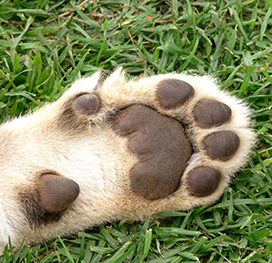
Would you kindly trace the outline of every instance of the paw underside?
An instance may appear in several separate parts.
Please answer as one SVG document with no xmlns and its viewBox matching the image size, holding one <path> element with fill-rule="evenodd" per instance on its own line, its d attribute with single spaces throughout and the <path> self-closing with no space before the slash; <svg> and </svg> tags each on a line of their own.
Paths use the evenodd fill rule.
<svg viewBox="0 0 272 263">
<path fill-rule="evenodd" d="M 250 123 L 248 108 L 235 98 L 219 90 L 211 79 L 207 77 L 190 77 L 177 74 L 161 75 L 149 78 L 126 82 L 124 75 L 120 71 L 115 73 L 92 91 L 81 91 L 71 98 L 66 106 L 68 114 L 74 116 L 78 126 L 82 123 L 89 125 L 97 125 L 101 122 L 107 122 L 117 135 L 127 139 L 127 147 L 139 160 L 129 172 L 130 190 L 135 195 L 145 200 L 154 201 L 170 197 L 179 198 L 185 198 L 190 203 L 169 206 L 169 209 L 186 209 L 218 199 L 230 181 L 232 175 L 245 165 L 248 154 L 254 142 L 254 134 L 248 127 Z M 78 193 L 78 185 L 72 185 L 74 197 L 67 196 L 59 205 L 54 201 L 55 207 L 51 207 L 51 191 L 46 190 L 44 195 L 41 194 L 41 202 L 47 211 L 57 212 L 66 208 L 76 197 Z M 45 178 L 44 183 L 51 183 L 51 178 Z"/>
</svg>

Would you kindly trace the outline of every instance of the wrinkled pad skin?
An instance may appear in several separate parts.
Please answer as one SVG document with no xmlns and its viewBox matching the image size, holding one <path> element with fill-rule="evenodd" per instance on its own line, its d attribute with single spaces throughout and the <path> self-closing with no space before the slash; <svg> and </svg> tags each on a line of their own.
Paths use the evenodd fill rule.
<svg viewBox="0 0 272 263">
<path fill-rule="evenodd" d="M 147 199 L 154 200 L 168 196 L 176 190 L 178 186 L 186 164 L 190 157 L 192 152 L 190 144 L 185 136 L 182 125 L 173 119 L 163 116 L 151 109 L 145 106 L 139 105 L 135 105 L 127 108 L 121 112 L 113 126 L 118 135 L 125 136 L 128 140 L 128 147 L 132 153 L 137 155 L 139 162 L 134 166 L 130 172 L 131 186 L 132 190 L 137 194 Z"/>
</svg>

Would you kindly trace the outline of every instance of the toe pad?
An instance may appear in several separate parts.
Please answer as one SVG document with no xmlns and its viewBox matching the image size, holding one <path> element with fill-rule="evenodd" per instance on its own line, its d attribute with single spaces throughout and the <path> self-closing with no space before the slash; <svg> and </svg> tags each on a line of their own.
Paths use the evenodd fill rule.
<svg viewBox="0 0 272 263">
<path fill-rule="evenodd" d="M 194 95 L 194 90 L 192 86 L 186 82 L 176 79 L 169 79 L 162 81 L 158 84 L 157 93 L 157 98 L 159 103 L 162 108 L 167 109 L 173 109 L 183 104 L 190 98 Z"/>
<path fill-rule="evenodd" d="M 221 102 L 211 99 L 203 99 L 198 102 L 194 108 L 193 113 L 195 120 L 197 124 L 200 128 L 205 128 L 205 129 L 225 123 L 230 120 L 232 112 L 230 107 L 227 105 Z"/>
<path fill-rule="evenodd" d="M 220 180 L 220 174 L 216 169 L 208 167 L 201 167 L 203 166 L 193 169 L 188 175 L 188 179 L 187 181 L 188 185 L 188 189 L 191 194 L 198 197 L 204 197 L 212 194 L 217 188 L 219 184 Z"/>
<path fill-rule="evenodd" d="M 99 98 L 94 94 L 90 93 L 84 93 L 86 94 L 82 94 L 75 99 L 72 103 L 72 108 L 74 112 L 80 115 L 86 115 L 88 116 L 93 114 L 97 112 L 99 109 L 101 105 Z"/>
<path fill-rule="evenodd" d="M 235 154 L 239 147 L 240 143 L 240 139 L 238 135 L 233 132 L 229 131 L 222 131 L 218 132 L 215 132 L 207 136 L 202 142 L 205 150 L 207 154 L 210 158 L 214 160 L 227 161 Z"/>
</svg>

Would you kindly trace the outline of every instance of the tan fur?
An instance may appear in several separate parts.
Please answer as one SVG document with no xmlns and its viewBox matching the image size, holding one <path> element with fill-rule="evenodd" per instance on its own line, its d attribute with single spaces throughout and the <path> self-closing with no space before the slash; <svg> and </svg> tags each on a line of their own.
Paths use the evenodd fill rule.
<svg viewBox="0 0 272 263">
<path fill-rule="evenodd" d="M 255 141 L 255 134 L 249 129 L 250 121 L 250 111 L 240 100 L 219 90 L 214 81 L 206 76 L 201 77 L 176 74 L 159 75 L 134 81 L 126 81 L 123 71 L 119 69 L 99 85 L 100 72 L 91 77 L 77 81 L 72 86 L 59 100 L 38 110 L 32 114 L 4 123 L 0 126 L 0 243 L 0 253 L 7 243 L 10 235 L 12 244 L 18 247 L 25 236 L 25 244 L 33 244 L 52 239 L 56 237 L 56 232 L 62 236 L 82 230 L 109 221 L 131 218 L 137 220 L 142 220 L 156 212 L 167 210 L 187 210 L 203 204 L 215 202 L 222 194 L 235 172 L 246 164 L 248 154 Z M 147 105 L 166 115 L 188 124 L 187 135 L 196 151 L 189 162 L 183 175 L 180 188 L 171 195 L 165 198 L 153 201 L 148 200 L 134 194 L 130 189 L 129 171 L 137 162 L 137 156 L 133 155 L 127 147 L 127 138 L 117 136 L 107 121 L 116 111 L 132 104 L 142 104 Z M 18 196 L 27 195 L 38 187 L 40 174 L 48 170 L 56 172 L 60 175 L 76 181 L 80 188 L 80 194 L 68 209 L 63 212 L 59 220 L 41 224 L 36 226 L 30 224 L 22 210 Z M 220 126 L 209 129 L 201 129 L 195 125 L 192 111 L 196 103 L 203 98 L 210 98 L 226 103 L 232 110 L 232 116 L 230 121 Z M 239 135 L 241 142 L 239 149 L 231 159 L 225 162 L 212 160 L 207 156 L 200 143 L 202 139 L 212 132 L 222 130 L 233 131 Z M 187 82 L 195 89 L 195 96 L 182 106 L 171 110 L 165 110 L 160 107 L 156 97 L 156 86 L 159 82 L 169 78 L 176 78 Z M 187 190 L 187 179 L 189 171 L 200 164 L 204 164 L 215 168 L 221 172 L 221 181 L 216 191 L 207 197 L 194 197 Z M 67 102 L 77 95 L 86 92 L 94 92 L 101 100 L 101 108 L 96 114 L 89 116 L 66 116 Z"/>
</svg>

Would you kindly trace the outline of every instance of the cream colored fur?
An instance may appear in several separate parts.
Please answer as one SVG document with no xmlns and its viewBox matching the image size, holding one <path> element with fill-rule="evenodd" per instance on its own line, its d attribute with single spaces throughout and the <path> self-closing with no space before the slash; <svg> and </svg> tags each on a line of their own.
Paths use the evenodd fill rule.
<svg viewBox="0 0 272 263">
<path fill-rule="evenodd" d="M 222 194 L 224 189 L 229 183 L 233 174 L 246 164 L 248 154 L 255 141 L 255 134 L 249 129 L 250 121 L 250 111 L 240 100 L 218 89 L 214 81 L 209 77 L 188 76 L 181 74 L 174 74 L 159 75 L 134 81 L 127 81 L 119 68 L 101 84 L 98 84 L 100 76 L 99 72 L 88 78 L 78 80 L 58 101 L 45 106 L 31 114 L 3 123 L 0 127 L 0 250 L 1 253 L 10 236 L 12 244 L 18 247 L 25 236 L 25 244 L 34 244 L 56 238 L 56 232 L 62 236 L 89 228 L 104 222 L 129 218 L 136 220 L 142 220 L 156 212 L 166 210 L 186 210 L 208 203 L 215 202 Z M 196 152 L 192 157 L 182 177 L 181 187 L 171 195 L 165 198 L 153 201 L 147 200 L 134 194 L 130 189 L 129 171 L 137 162 L 137 157 L 128 151 L 126 138 L 117 136 L 106 120 L 112 114 L 120 109 L 133 104 L 142 104 L 150 106 L 160 112 L 190 125 L 186 132 Z M 28 192 L 36 187 L 39 173 L 48 170 L 55 171 L 59 174 L 76 182 L 80 188 L 80 195 L 64 213 L 58 221 L 36 226 L 30 225 L 21 209 L 17 193 L 22 192 Z M 59 128 L 59 117 L 66 102 L 77 95 L 86 92 L 94 92 L 101 100 L 101 109 L 95 114 L 91 116 L 78 116 L 78 121 L 84 123 L 89 122 L 97 125 L 87 125 L 85 129 L 73 129 L 73 123 L 65 123 L 62 129 Z M 233 113 L 230 121 L 220 126 L 210 129 L 200 129 L 195 125 L 192 111 L 195 104 L 203 98 L 215 99 L 229 105 Z M 229 161 L 224 162 L 212 160 L 206 156 L 200 142 L 204 137 L 213 132 L 227 130 L 233 131 L 239 135 L 241 142 L 239 149 Z M 173 110 L 165 110 L 160 107 L 156 97 L 156 86 L 159 82 L 169 78 L 177 78 L 187 82 L 195 89 L 195 96 L 184 105 Z M 200 164 L 204 164 L 215 168 L 221 172 L 222 178 L 218 188 L 212 195 L 205 197 L 196 197 L 189 194 L 186 185 L 188 172 Z"/>
</svg>

